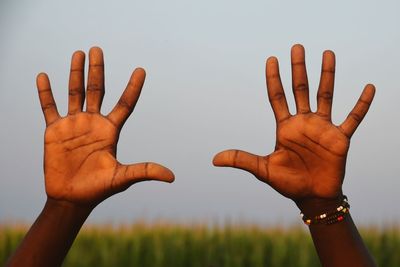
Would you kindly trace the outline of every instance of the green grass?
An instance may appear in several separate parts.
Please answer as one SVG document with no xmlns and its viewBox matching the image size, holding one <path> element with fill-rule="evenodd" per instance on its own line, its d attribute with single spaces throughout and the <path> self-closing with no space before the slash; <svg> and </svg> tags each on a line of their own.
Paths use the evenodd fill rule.
<svg viewBox="0 0 400 267">
<path fill-rule="evenodd" d="M 303 228 L 291 228 L 281 229 L 277 227 L 238 226 L 208 227 L 204 225 L 194 225 L 156 224 L 136 223 L 131 225 L 115 227 L 105 226 L 93 226 L 85 227 L 80 233 L 69 253 L 63 266 L 81 267 L 86 266 L 129 266 L 152 267 L 222 267 L 227 266 L 231 267 L 286 266 L 320 266 L 312 241 L 307 231 Z M 400 227 L 387 227 L 382 229 L 370 228 L 361 228 L 361 234 L 379 266 L 400 266 Z M 4 264 L 6 260 L 20 242 L 27 230 L 27 227 L 8 226 L 4 225 L 0 227 L 0 265 Z"/>
</svg>

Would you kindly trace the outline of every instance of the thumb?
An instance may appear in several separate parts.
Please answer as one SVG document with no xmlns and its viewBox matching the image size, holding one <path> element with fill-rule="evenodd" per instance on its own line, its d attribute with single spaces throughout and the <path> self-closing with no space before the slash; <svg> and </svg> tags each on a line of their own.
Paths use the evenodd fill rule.
<svg viewBox="0 0 400 267">
<path fill-rule="evenodd" d="M 122 164 L 118 164 L 114 178 L 115 180 L 115 185 L 116 185 L 122 188 L 127 187 L 137 182 L 154 180 L 171 183 L 174 181 L 175 177 L 172 171 L 165 167 L 159 164 L 151 162 L 146 162 L 142 163 L 139 163 L 127 165 Z"/>
<path fill-rule="evenodd" d="M 215 155 L 213 162 L 214 166 L 225 167 L 232 167 L 241 169 L 250 172 L 258 178 L 265 180 L 268 178 L 267 159 L 264 157 L 239 150 L 226 150 Z"/>
</svg>

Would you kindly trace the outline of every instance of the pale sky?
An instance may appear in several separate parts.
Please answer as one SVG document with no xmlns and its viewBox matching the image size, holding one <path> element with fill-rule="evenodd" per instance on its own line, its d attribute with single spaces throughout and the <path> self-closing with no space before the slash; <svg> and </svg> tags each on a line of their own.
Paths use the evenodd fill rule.
<svg viewBox="0 0 400 267">
<path fill-rule="evenodd" d="M 311 101 L 315 110 L 315 97 L 319 79 L 322 52 L 329 48 L 337 54 L 336 81 L 333 111 L 335 124 L 341 123 L 353 106 L 366 83 L 376 84 L 377 92 L 369 113 L 353 137 L 347 163 L 344 192 L 349 198 L 354 219 L 359 224 L 382 224 L 400 221 L 400 210 L 397 206 L 400 187 L 399 140 L 400 90 L 399 86 L 400 60 L 400 1 L 265 1 L 182 1 L 102 1 L 0 0 L 0 141 L 0 221 L 22 220 L 31 223 L 42 209 L 45 199 L 42 167 L 44 120 L 41 112 L 35 84 L 36 73 L 48 72 L 60 113 L 65 114 L 67 107 L 67 92 L 70 58 L 75 49 L 87 51 L 94 44 L 103 48 L 106 68 L 106 92 L 102 112 L 108 113 L 123 91 L 133 69 L 140 66 L 147 70 L 147 78 L 138 105 L 122 131 L 118 147 L 118 159 L 124 163 L 156 161 L 175 171 L 176 181 L 172 184 L 152 182 L 136 184 L 126 191 L 110 198 L 97 207 L 89 218 L 89 222 L 129 222 L 139 218 L 189 222 L 239 221 L 263 224 L 299 222 L 298 210 L 292 201 L 283 197 L 248 173 L 240 170 L 212 167 L 211 160 L 215 153 L 228 148 L 237 148 L 264 155 L 273 151 L 275 140 L 275 122 L 266 94 L 264 68 L 266 58 L 273 55 L 280 60 L 281 74 L 289 104 L 294 112 L 290 71 L 290 47 L 297 42 L 305 46 Z"/>
</svg>

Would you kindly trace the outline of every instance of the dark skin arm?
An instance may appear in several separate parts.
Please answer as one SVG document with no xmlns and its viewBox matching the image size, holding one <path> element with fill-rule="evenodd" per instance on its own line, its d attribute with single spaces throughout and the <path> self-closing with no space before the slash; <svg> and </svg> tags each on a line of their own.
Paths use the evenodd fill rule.
<svg viewBox="0 0 400 267">
<path fill-rule="evenodd" d="M 374 86 L 370 84 L 366 86 L 355 106 L 343 123 L 337 126 L 332 123 L 331 119 L 332 99 L 334 86 L 335 66 L 335 54 L 331 51 L 325 51 L 323 57 L 321 77 L 317 95 L 317 111 L 312 113 L 309 103 L 309 90 L 305 62 L 305 55 L 304 48 L 300 45 L 294 45 L 291 52 L 293 93 L 295 98 L 297 114 L 292 115 L 289 111 L 280 77 L 277 58 L 272 57 L 267 60 L 266 67 L 266 76 L 269 100 L 275 115 L 277 125 L 275 150 L 267 156 L 261 156 L 238 150 L 227 150 L 216 155 L 213 161 L 214 165 L 238 168 L 248 171 L 286 197 L 292 199 L 302 212 L 309 216 L 313 216 L 332 211 L 340 205 L 343 196 L 342 188 L 345 172 L 346 159 L 350 143 L 350 139 L 366 114 L 373 99 L 375 91 Z M 323 266 L 376 266 L 365 246 L 350 216 L 346 216 L 344 221 L 330 225 L 311 225 L 310 230 L 317 252 Z"/>
<path fill-rule="evenodd" d="M 60 266 L 81 227 L 93 209 L 101 202 L 110 196 L 125 190 L 136 182 L 151 180 L 170 182 L 174 181 L 174 174 L 168 169 L 158 164 L 149 162 L 126 165 L 119 163 L 116 159 L 116 147 L 120 131 L 124 123 L 133 110 L 138 99 L 145 79 L 145 73 L 143 69 L 136 69 L 133 73 L 127 86 L 120 99 L 112 111 L 107 115 L 101 115 L 100 110 L 104 92 L 104 67 L 103 54 L 101 48 L 93 47 L 89 53 L 89 70 L 87 87 L 85 94 L 84 75 L 85 54 L 80 51 L 75 52 L 72 57 L 69 87 L 69 97 L 68 114 L 64 117 L 60 116 L 53 98 L 49 80 L 46 74 L 42 73 L 37 76 L 37 85 L 41 104 L 46 122 L 44 157 L 44 169 L 47 200 L 43 210 L 12 257 L 8 261 L 7 266 Z M 86 97 L 86 111 L 82 110 Z"/>
</svg>

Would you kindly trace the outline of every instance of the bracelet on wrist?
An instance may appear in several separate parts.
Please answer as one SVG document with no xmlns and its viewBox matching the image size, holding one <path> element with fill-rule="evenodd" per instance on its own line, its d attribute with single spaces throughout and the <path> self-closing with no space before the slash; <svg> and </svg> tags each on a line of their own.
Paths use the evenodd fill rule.
<svg viewBox="0 0 400 267">
<path fill-rule="evenodd" d="M 349 205 L 347 197 L 344 195 L 341 203 L 335 210 L 318 215 L 311 217 L 306 216 L 302 211 L 300 214 L 303 221 L 306 225 L 323 224 L 328 225 L 343 221 L 345 217 L 349 214 L 350 205 Z"/>
</svg>

